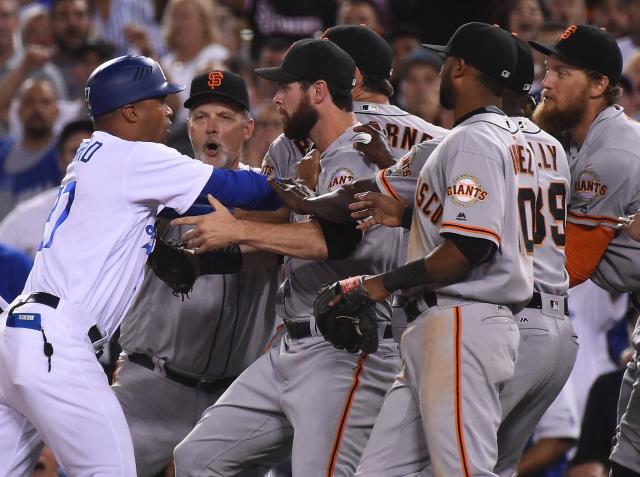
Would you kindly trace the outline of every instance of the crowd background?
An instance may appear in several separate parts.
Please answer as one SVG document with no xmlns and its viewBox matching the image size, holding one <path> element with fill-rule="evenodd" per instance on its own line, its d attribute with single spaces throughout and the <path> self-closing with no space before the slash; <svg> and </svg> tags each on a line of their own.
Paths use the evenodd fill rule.
<svg viewBox="0 0 640 477">
<path fill-rule="evenodd" d="M 640 118 L 640 0 L 458 0 L 454 2 L 413 0 L 0 0 L 0 295 L 10 301 L 21 291 L 40 240 L 42 227 L 56 195 L 58 183 L 81 140 L 90 136 L 92 129 L 84 100 L 84 85 L 91 71 L 106 60 L 124 54 L 142 54 L 158 59 L 170 80 L 187 85 L 196 74 L 213 68 L 226 69 L 244 76 L 248 86 L 255 131 L 244 150 L 244 163 L 259 167 L 269 144 L 282 132 L 280 119 L 272 103 L 274 84 L 255 77 L 254 68 L 278 66 L 292 41 L 307 37 L 319 37 L 325 29 L 338 24 L 364 24 L 384 36 L 395 52 L 392 102 L 405 110 L 441 127 L 451 128 L 452 116 L 438 105 L 440 58 L 420 47 L 421 42 L 444 44 L 459 25 L 469 21 L 496 23 L 527 40 L 554 41 L 569 24 L 590 23 L 606 28 L 618 39 L 624 61 L 622 105 L 630 118 Z M 612 296 L 588 282 L 572 290 L 569 307 L 582 345 L 574 372 L 566 388 L 539 427 L 521 467 L 520 475 L 534 476 L 547 467 L 546 474 L 579 477 L 605 476 L 622 366 L 628 357 L 628 327 L 636 315 L 625 296 Z M 193 155 L 186 131 L 185 91 L 169 100 L 175 116 L 168 144 L 188 155 Z M 59 476 L 52 454 L 45 450 L 34 476 Z M 545 68 L 543 58 L 536 53 L 536 81 L 531 90 L 538 97 Z M 107 373 L 118 352 L 115 348 L 103 358 Z"/>
</svg>

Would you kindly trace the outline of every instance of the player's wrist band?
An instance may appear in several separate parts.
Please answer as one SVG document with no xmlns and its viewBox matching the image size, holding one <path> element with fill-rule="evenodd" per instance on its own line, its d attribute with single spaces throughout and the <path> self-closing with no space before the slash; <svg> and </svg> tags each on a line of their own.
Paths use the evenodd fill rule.
<svg viewBox="0 0 640 477">
<path fill-rule="evenodd" d="M 412 220 L 414 208 L 411 206 L 407 206 L 404 210 L 401 220 L 401 226 L 405 229 L 411 229 Z"/>
<path fill-rule="evenodd" d="M 403 266 L 387 272 L 382 275 L 383 287 L 390 292 L 422 285 L 426 284 L 429 279 L 429 274 L 426 267 L 426 263 L 424 259 L 419 259 Z"/>
</svg>

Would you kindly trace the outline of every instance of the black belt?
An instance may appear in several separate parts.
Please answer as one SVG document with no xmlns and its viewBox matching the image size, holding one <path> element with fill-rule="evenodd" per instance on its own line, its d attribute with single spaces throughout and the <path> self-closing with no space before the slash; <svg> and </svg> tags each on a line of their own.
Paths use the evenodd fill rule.
<svg viewBox="0 0 640 477">
<path fill-rule="evenodd" d="M 543 308 L 542 297 L 539 292 L 534 292 L 532 298 L 525 308 L 541 309 Z M 565 315 L 569 316 L 568 298 L 564 296 L 564 311 Z"/>
<path fill-rule="evenodd" d="M 164 365 L 164 371 L 167 378 L 183 385 L 201 390 L 208 393 L 214 393 L 220 390 L 226 389 L 237 377 L 231 377 L 216 379 L 207 379 L 186 375 L 176 370 L 166 363 Z M 141 353 L 128 354 L 128 359 L 134 363 L 142 366 L 150 370 L 155 370 L 155 365 L 153 359 L 148 355 Z"/>
<path fill-rule="evenodd" d="M 285 321 L 285 327 L 289 336 L 295 339 L 300 339 L 305 338 L 311 336 L 310 321 L 302 321 L 298 322 L 290 321 Z M 383 339 L 388 339 L 393 337 L 392 326 L 389 324 L 387 324 L 384 330 Z"/>
<path fill-rule="evenodd" d="M 15 305 L 9 309 L 9 316 L 13 311 L 14 309 L 25 304 L 32 303 L 42 304 L 51 308 L 56 309 L 58 306 L 60 298 L 52 294 L 44 292 L 33 292 L 25 299 L 20 301 Z M 97 342 L 103 339 L 103 337 L 97 326 L 93 325 L 89 330 L 87 334 L 92 344 Z M 95 350 L 98 358 L 102 355 L 103 348 L 102 346 Z"/>
</svg>

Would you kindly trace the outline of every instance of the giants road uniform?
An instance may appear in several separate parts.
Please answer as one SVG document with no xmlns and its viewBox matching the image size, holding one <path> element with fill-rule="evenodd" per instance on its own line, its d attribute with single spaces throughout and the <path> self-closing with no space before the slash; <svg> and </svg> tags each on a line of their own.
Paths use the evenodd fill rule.
<svg viewBox="0 0 640 477">
<path fill-rule="evenodd" d="M 539 190 L 534 201 L 534 191 L 528 188 L 521 188 L 519 192 L 519 203 L 521 211 L 535 216 L 535 231 L 524 239 L 534 245 L 534 295 L 528 306 L 515 316 L 520 332 L 518 358 L 513 378 L 507 383 L 501 393 L 503 420 L 498 435 L 499 459 L 494 471 L 497 475 L 509 477 L 515 472 L 522 453 L 538 422 L 566 383 L 576 358 L 578 343 L 566 307 L 569 278 L 565 268 L 564 233 L 567 200 L 570 194 L 570 174 L 567 159 L 560 143 L 529 120 L 522 117 L 515 117 L 517 122 L 530 147 L 522 153 L 527 161 L 532 160 L 537 164 Z"/>
<path fill-rule="evenodd" d="M 363 124 L 373 121 L 377 122 L 381 128 L 387 131 L 389 142 L 392 152 L 396 158 L 402 157 L 415 145 L 427 140 L 443 136 L 448 130 L 434 125 L 393 105 L 353 101 L 353 107 L 358 121 Z M 262 173 L 271 177 L 282 177 L 295 178 L 295 166 L 305 154 L 307 145 L 288 139 L 281 134 L 270 146 L 263 161 Z"/>
<path fill-rule="evenodd" d="M 274 329 L 277 282 L 277 267 L 270 271 L 201 276 L 197 279 L 189 299 L 184 301 L 174 296 L 168 286 L 148 270 L 139 292 L 121 328 L 120 344 L 125 352 L 120 359 L 113 389 L 123 409 L 133 441 L 139 477 L 158 474 L 172 459 L 174 448 L 193 428 L 204 411 L 218 399 L 233 380 L 262 353 Z M 170 227 L 166 238 L 179 241 L 181 234 L 187 231 L 188 227 Z"/>
<path fill-rule="evenodd" d="M 585 140 L 580 149 L 572 147 L 568 153 L 572 180 L 572 195 L 567 219 L 572 223 L 590 226 L 605 226 L 616 230 L 617 217 L 636 213 L 640 208 L 640 125 L 626 116 L 620 106 L 613 105 L 600 112 L 589 128 Z M 612 460 L 640 474 L 640 379 L 638 351 L 640 347 L 640 322 L 636 326 L 632 340 L 636 352 L 633 359 L 627 366 L 621 389 L 618 413 L 619 423 L 616 442 L 612 452 Z M 618 233 L 609 244 L 590 279 L 609 292 L 640 292 L 640 244 L 623 233 Z"/>
<path fill-rule="evenodd" d="M 94 347 L 110 338 L 120 324 L 142 281 L 145 262 L 154 245 L 156 209 L 162 204 L 183 213 L 190 207 L 212 174 L 213 167 L 186 158 L 161 144 L 125 141 L 103 132 L 97 132 L 81 145 L 62 182 L 59 195 L 45 226 L 42 244 L 23 292 L 0 318 L 0 476 L 25 476 L 33 469 L 37 455 L 32 444 L 35 431 L 51 448 L 66 474 L 76 476 L 135 476 L 134 452 L 127 424 L 121 408 L 94 353 Z"/>
<path fill-rule="evenodd" d="M 208 409 L 194 429 L 175 450 L 176 472 L 179 477 L 202 475 L 228 476 L 270 458 L 274 451 L 291 448 L 293 476 L 337 475 L 352 477 L 385 395 L 399 369 L 400 363 L 397 344 L 390 337 L 390 305 L 382 302 L 377 309 L 382 340 L 377 352 L 371 355 L 353 354 L 336 349 L 322 337 L 316 329 L 313 316 L 313 305 L 318 289 L 325 284 L 357 274 L 376 274 L 388 270 L 397 263 L 399 236 L 397 232 L 383 227 L 378 227 L 366 233 L 362 241 L 349 258 L 338 261 L 330 260 L 319 262 L 287 257 L 283 266 L 286 278 L 281 290 L 278 314 L 285 321 L 287 330 L 283 338 L 255 362 L 232 384 L 215 405 Z M 345 177 L 351 180 L 374 175 L 376 168 L 352 147 L 354 132 L 349 128 L 320 157 L 321 170 L 317 192 L 326 194 L 340 185 Z"/>
<path fill-rule="evenodd" d="M 497 458 L 497 432 L 502 415 L 499 391 L 513 375 L 520 333 L 508 306 L 515 305 L 524 306 L 531 298 L 533 287 L 532 250 L 525 250 L 520 226 L 533 227 L 528 223 L 521 224 L 518 208 L 518 187 L 537 189 L 536 171 L 525 162 L 520 152 L 528 146 L 515 123 L 493 107 L 468 117 L 451 131 L 434 151 L 422 170 L 415 197 L 415 206 L 408 257 L 412 261 L 424 257 L 445 240 L 442 234 L 458 234 L 490 240 L 498 247 L 491 259 L 475 267 L 459 282 L 434 286 L 432 292 L 418 299 L 423 312 L 402 336 L 403 368 L 387 396 L 356 475 L 373 476 L 417 475 L 430 465 L 436 477 L 491 475 Z"/>
<path fill-rule="evenodd" d="M 515 317 L 520 330 L 518 359 L 513 378 L 507 383 L 501 394 L 502 409 L 504 421 L 498 434 L 499 458 L 494 472 L 510 477 L 515 470 L 523 449 L 542 415 L 566 382 L 573 366 L 577 351 L 577 340 L 565 307 L 568 285 L 568 275 L 565 268 L 564 229 L 567 202 L 570 191 L 570 173 L 566 156 L 559 142 L 527 119 L 513 117 L 531 148 L 522 151 L 526 161 L 534 160 L 537 165 L 539 190 L 535 201 L 535 193 L 530 187 L 520 191 L 520 204 L 525 212 L 536 218 L 536 230 L 526 239 L 534 245 L 534 296 L 530 304 Z M 416 146 L 394 166 L 377 173 L 376 180 L 381 192 L 408 203 L 409 196 L 415 196 L 416 186 L 420 170 L 442 139 L 425 142 Z"/>
</svg>

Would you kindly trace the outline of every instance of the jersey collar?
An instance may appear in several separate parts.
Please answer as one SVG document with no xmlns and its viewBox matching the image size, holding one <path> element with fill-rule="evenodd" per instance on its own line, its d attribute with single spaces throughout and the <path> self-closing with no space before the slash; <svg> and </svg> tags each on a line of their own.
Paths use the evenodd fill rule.
<svg viewBox="0 0 640 477">
<path fill-rule="evenodd" d="M 453 127 L 454 128 L 465 121 L 474 116 L 479 114 L 492 113 L 498 114 L 506 116 L 506 114 L 496 106 L 492 105 L 487 106 L 479 108 L 472 111 L 464 115 L 454 122 Z"/>
</svg>

